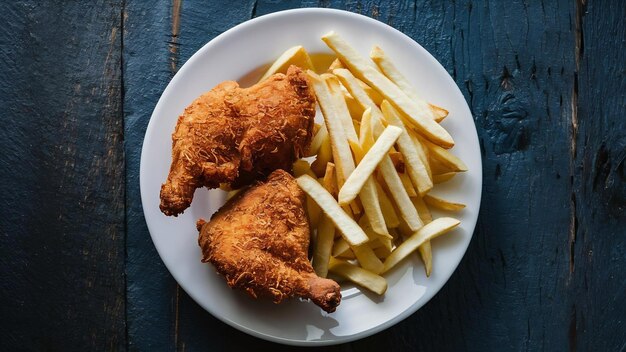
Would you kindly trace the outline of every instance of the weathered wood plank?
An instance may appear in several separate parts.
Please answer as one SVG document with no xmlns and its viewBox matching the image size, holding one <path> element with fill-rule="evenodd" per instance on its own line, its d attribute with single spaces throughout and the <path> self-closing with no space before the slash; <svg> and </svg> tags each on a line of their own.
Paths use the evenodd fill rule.
<svg viewBox="0 0 626 352">
<path fill-rule="evenodd" d="M 177 285 L 161 261 L 151 240 L 143 215 L 139 185 L 139 167 L 141 148 L 147 125 L 155 105 L 174 73 L 177 65 L 177 38 L 172 32 L 172 1 L 145 2 L 141 1 L 126 1 L 124 12 L 124 45 L 123 49 L 124 67 L 124 129 L 126 161 L 126 188 L 127 252 L 126 268 L 127 286 L 127 315 L 128 345 L 130 350 L 144 351 L 159 350 L 173 350 L 176 346 L 174 338 L 176 319 L 175 313 Z"/>
<path fill-rule="evenodd" d="M 578 2 L 575 20 L 576 36 L 576 72 L 572 103 L 574 113 L 572 119 L 571 169 L 573 190 L 571 194 L 569 300 L 569 348 L 584 351 L 617 351 L 626 349 L 626 278 L 626 166 L 626 94 L 626 24 L 626 2 L 594 1 Z"/>
<path fill-rule="evenodd" d="M 421 1 L 415 5 L 410 3 L 389 12 L 382 20 L 389 22 L 418 41 L 446 67 L 463 92 L 475 118 L 483 153 L 483 198 L 478 226 L 471 245 L 458 270 L 438 295 L 421 310 L 394 328 L 368 339 L 354 343 L 358 348 L 391 346 L 398 350 L 456 351 L 461 350 L 562 350 L 567 348 L 569 310 L 566 302 L 568 263 L 568 198 L 570 193 L 568 161 L 571 89 L 574 75 L 574 32 L 569 20 L 574 11 L 572 2 L 505 2 L 465 1 L 455 2 Z"/>
<path fill-rule="evenodd" d="M 87 7 L 77 1 L 60 6 L 54 1 L 25 1 L 3 2 L 0 6 L 0 100 L 2 127 L 0 131 L 0 189 L 3 214 L 0 218 L 0 339 L 3 350 L 120 350 L 126 347 L 124 257 L 124 163 L 121 110 L 121 0 L 92 2 Z"/>
<path fill-rule="evenodd" d="M 623 53 L 607 59 L 601 54 L 580 57 L 592 67 L 577 76 L 576 49 L 577 27 L 593 39 L 614 33 L 601 42 L 608 46 L 611 38 L 623 38 L 623 9 L 607 3 L 599 4 L 592 21 L 577 15 L 576 4 L 566 0 L 534 2 L 438 1 L 255 1 L 234 5 L 224 2 L 206 4 L 174 0 L 145 5 L 129 1 L 125 40 L 128 183 L 129 248 L 128 271 L 129 340 L 132 348 L 165 347 L 181 350 L 222 349 L 288 350 L 292 349 L 256 339 L 225 325 L 201 309 L 169 278 L 152 246 L 143 222 L 138 192 L 139 149 L 147 121 L 160 94 L 174 71 L 208 40 L 248 18 L 298 6 L 320 6 L 341 8 L 371 16 L 402 30 L 429 50 L 448 70 L 462 90 L 475 117 L 483 150 L 484 194 L 478 229 L 461 266 L 441 292 L 425 307 L 395 327 L 363 340 L 326 349 L 338 351 L 353 350 L 544 350 L 590 349 L 594 346 L 623 347 L 624 334 L 610 328 L 625 311 L 616 303 L 624 297 L 623 280 L 590 270 L 595 266 L 608 267 L 618 273 L 624 270 L 623 241 L 611 242 L 609 234 L 618 237 L 623 226 L 623 121 L 623 93 L 614 96 L 612 111 L 593 99 L 599 92 L 588 87 L 600 86 L 608 71 L 618 77 L 613 91 L 623 92 Z M 591 231 L 605 231 L 605 238 L 592 243 Z M 588 256 L 588 250 L 613 253 L 598 259 Z M 614 14 L 605 24 L 596 24 L 607 9 Z M 601 204 L 610 204 L 595 212 L 586 210 Z M 599 114 L 607 117 L 603 121 L 585 117 Z M 593 259 L 577 260 L 570 269 L 571 257 Z M 615 131 L 602 139 L 609 125 Z M 582 140 L 592 147 L 582 148 Z M 596 323 L 591 331 L 589 319 Z M 596 9 L 592 3 L 585 10 Z M 594 68 L 602 64 L 604 71 Z"/>
</svg>

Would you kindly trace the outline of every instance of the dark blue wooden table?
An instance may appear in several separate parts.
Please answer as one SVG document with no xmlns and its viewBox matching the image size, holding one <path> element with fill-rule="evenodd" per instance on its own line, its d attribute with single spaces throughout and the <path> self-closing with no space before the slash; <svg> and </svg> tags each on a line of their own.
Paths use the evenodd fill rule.
<svg viewBox="0 0 626 352">
<path fill-rule="evenodd" d="M 2 123 L 0 130 L 0 350 L 24 350 L 250 350 L 285 351 L 293 349 L 255 339 L 222 323 L 197 306 L 172 279 L 154 249 L 143 218 L 138 181 L 140 151 L 145 129 L 158 98 L 179 67 L 203 44 L 236 24 L 277 10 L 311 6 L 332 7 L 358 12 L 392 25 L 420 43 L 442 63 L 462 90 L 473 113 L 480 138 L 484 172 L 482 208 L 472 244 L 457 271 L 439 294 L 421 310 L 392 328 L 363 340 L 327 349 L 337 351 L 528 351 L 617 351 L 626 349 L 626 6 L 625 0 L 413 1 L 164 1 L 112 0 L 59 2 L 19 0 L 0 4 L 0 100 Z"/>
</svg>

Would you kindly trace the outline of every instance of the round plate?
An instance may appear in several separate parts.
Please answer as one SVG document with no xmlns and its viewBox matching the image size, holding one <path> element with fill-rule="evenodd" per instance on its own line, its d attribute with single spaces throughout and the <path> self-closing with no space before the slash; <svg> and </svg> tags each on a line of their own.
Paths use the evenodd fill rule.
<svg viewBox="0 0 626 352">
<path fill-rule="evenodd" d="M 248 21 L 225 32 L 204 46 L 187 61 L 168 85 L 155 108 L 147 129 L 141 157 L 140 180 L 142 202 L 146 221 L 155 246 L 165 265 L 184 290 L 200 305 L 217 318 L 234 327 L 252 335 L 275 342 L 297 345 L 325 345 L 346 342 L 365 337 L 392 326 L 415 312 L 437 293 L 455 270 L 469 245 L 478 215 L 481 194 L 482 172 L 479 144 L 473 119 L 462 94 L 444 68 L 423 48 L 407 36 L 389 26 L 367 17 L 343 11 L 324 9 L 301 9 L 275 13 Z M 425 276 L 423 265 L 416 254 L 386 275 L 389 287 L 383 297 L 348 286 L 342 289 L 343 300 L 335 313 L 327 314 L 310 302 L 294 299 L 279 305 L 263 300 L 253 300 L 243 293 L 230 289 L 211 265 L 201 263 L 201 251 L 197 242 L 196 219 L 208 219 L 224 202 L 225 193 L 218 190 L 197 189 L 191 208 L 178 217 L 167 217 L 159 211 L 159 187 L 166 180 L 171 160 L 171 136 L 179 115 L 197 97 L 224 80 L 237 80 L 261 66 L 270 63 L 291 46 L 302 45 L 311 53 L 331 53 L 319 37 L 333 29 L 366 57 L 373 45 L 379 45 L 395 62 L 398 67 L 426 100 L 448 109 L 450 113 L 443 124 L 457 142 L 453 151 L 467 163 L 469 171 L 437 187 L 437 193 L 468 205 L 464 211 L 453 215 L 461 220 L 460 228 L 433 241 L 433 271 L 430 277 Z"/>
</svg>

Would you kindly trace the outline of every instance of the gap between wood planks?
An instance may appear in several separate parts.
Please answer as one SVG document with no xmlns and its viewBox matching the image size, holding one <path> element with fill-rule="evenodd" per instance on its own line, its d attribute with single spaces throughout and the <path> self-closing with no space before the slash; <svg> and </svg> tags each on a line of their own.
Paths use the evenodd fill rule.
<svg viewBox="0 0 626 352">
<path fill-rule="evenodd" d="M 574 50 L 575 62 L 575 69 L 573 81 L 571 106 L 570 163 L 570 187 L 571 185 L 570 210 L 569 243 L 569 279 L 571 279 L 575 266 L 575 245 L 578 228 L 578 222 L 576 208 L 576 196 L 574 190 L 574 178 L 576 165 L 575 165 L 578 130 L 578 96 L 579 74 L 580 61 L 583 54 L 583 27 L 582 22 L 585 9 L 585 0 L 576 0 L 575 10 L 574 37 L 575 46 Z"/>
<path fill-rule="evenodd" d="M 574 181 L 576 169 L 576 152 L 578 133 L 578 96 L 580 63 L 584 50 L 583 18 L 585 10 L 585 0 L 576 0 L 575 7 L 574 38 L 574 48 L 575 70 L 573 78 L 572 92 L 571 113 L 570 176 L 570 185 L 571 189 L 570 206 L 569 243 L 569 269 L 568 284 L 571 279 L 575 268 L 575 245 L 578 229 L 578 222 L 576 204 L 576 195 L 574 189 Z M 569 351 L 576 351 L 577 347 L 577 316 L 576 305 L 573 303 L 570 313 L 570 319 L 568 331 L 568 343 Z"/>
</svg>

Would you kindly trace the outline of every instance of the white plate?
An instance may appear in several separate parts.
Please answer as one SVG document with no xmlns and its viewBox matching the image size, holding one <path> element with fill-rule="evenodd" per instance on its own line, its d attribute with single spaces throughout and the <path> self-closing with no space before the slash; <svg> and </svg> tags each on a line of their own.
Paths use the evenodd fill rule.
<svg viewBox="0 0 626 352">
<path fill-rule="evenodd" d="M 217 318 L 234 327 L 252 335 L 275 342 L 297 345 L 326 345 L 351 341 L 368 336 L 391 326 L 408 317 L 432 298 L 442 287 L 456 268 L 468 247 L 477 219 L 481 195 L 482 173 L 479 144 L 473 119 L 463 96 L 447 72 L 426 50 L 402 33 L 382 23 L 367 17 L 343 11 L 323 9 L 300 9 L 275 13 L 254 19 L 230 29 L 207 44 L 190 58 L 167 86 L 154 111 L 147 129 L 141 157 L 140 180 L 142 202 L 146 221 L 156 248 L 167 268 L 185 291 L 200 305 Z M 196 193 L 191 207 L 178 217 L 167 217 L 159 211 L 159 188 L 166 179 L 171 159 L 171 138 L 178 116 L 191 101 L 223 80 L 235 80 L 278 57 L 286 48 L 302 44 L 310 53 L 331 52 L 319 38 L 329 30 L 335 30 L 365 56 L 373 45 L 378 44 L 394 59 L 398 66 L 426 99 L 449 110 L 450 114 L 443 124 L 457 142 L 453 151 L 467 163 L 469 171 L 438 188 L 439 193 L 466 204 L 467 208 L 457 216 L 462 221 L 459 228 L 433 242 L 433 274 L 428 279 L 417 255 L 387 275 L 389 290 L 381 297 L 353 288 L 344 288 L 342 302 L 335 313 L 327 314 L 310 302 L 294 300 L 278 305 L 265 301 L 252 300 L 241 292 L 231 290 L 210 265 L 200 263 L 201 251 L 197 243 L 198 233 L 194 225 L 198 218 L 208 219 L 224 202 L 224 191 L 200 189 Z"/>
</svg>

